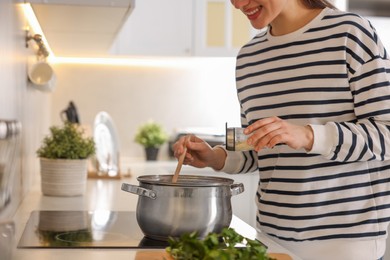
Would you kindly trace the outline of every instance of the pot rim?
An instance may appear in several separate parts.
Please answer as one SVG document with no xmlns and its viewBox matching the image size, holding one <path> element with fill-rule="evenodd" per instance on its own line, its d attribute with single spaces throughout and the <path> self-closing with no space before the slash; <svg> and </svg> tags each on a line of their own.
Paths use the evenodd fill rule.
<svg viewBox="0 0 390 260">
<path fill-rule="evenodd" d="M 191 187 L 210 187 L 229 186 L 233 184 L 234 180 L 229 178 L 209 176 L 199 175 L 180 175 L 177 182 L 175 183 L 172 182 L 173 174 L 168 175 L 142 175 L 137 177 L 137 180 L 141 183 L 163 186 L 168 186 Z"/>
</svg>

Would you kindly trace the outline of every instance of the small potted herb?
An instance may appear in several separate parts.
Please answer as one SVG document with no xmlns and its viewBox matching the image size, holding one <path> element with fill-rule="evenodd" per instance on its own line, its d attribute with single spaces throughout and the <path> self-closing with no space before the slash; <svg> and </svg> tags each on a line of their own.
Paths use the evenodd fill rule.
<svg viewBox="0 0 390 260">
<path fill-rule="evenodd" d="M 95 153 L 95 145 L 92 137 L 85 136 L 84 132 L 76 123 L 65 122 L 63 126 L 52 126 L 50 129 L 50 134 L 43 139 L 41 147 L 37 150 L 37 154 L 40 158 L 41 172 L 41 187 L 44 195 L 59 196 L 73 196 L 82 195 L 86 189 L 87 169 L 87 159 Z"/>
<path fill-rule="evenodd" d="M 141 145 L 145 148 L 146 156 L 147 160 L 156 160 L 158 153 L 159 149 L 168 139 L 168 134 L 166 133 L 161 125 L 153 121 L 149 121 L 144 124 L 140 125 L 136 133 L 135 138 L 135 142 Z"/>
</svg>

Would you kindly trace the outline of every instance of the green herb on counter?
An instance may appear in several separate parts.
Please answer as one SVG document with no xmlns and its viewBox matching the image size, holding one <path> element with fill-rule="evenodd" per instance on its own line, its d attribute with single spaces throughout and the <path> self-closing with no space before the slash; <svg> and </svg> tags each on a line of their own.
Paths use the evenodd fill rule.
<svg viewBox="0 0 390 260">
<path fill-rule="evenodd" d="M 168 242 L 170 246 L 165 249 L 175 260 L 210 260 L 214 259 L 223 260 L 271 260 L 272 258 L 268 257 L 266 253 L 266 247 L 258 241 L 246 238 L 237 233 L 233 228 L 224 228 L 219 234 L 215 233 L 210 233 L 202 240 L 198 238 L 198 234 L 196 232 L 183 234 L 180 238 L 169 238 Z"/>
<path fill-rule="evenodd" d="M 63 126 L 54 126 L 50 127 L 50 134 L 43 139 L 41 147 L 36 152 L 38 156 L 42 158 L 55 159 L 85 159 L 95 154 L 95 143 L 92 137 L 85 136 L 84 130 L 74 123 L 65 122 Z"/>
</svg>

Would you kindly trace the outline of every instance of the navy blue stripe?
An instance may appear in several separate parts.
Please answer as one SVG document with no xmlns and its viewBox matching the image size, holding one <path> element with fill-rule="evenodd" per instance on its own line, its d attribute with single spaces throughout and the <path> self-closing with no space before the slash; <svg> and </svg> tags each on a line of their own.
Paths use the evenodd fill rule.
<svg viewBox="0 0 390 260">
<path fill-rule="evenodd" d="M 280 115 L 278 116 L 282 119 L 302 119 L 321 118 L 333 118 L 333 120 L 335 120 L 334 117 L 340 116 L 344 116 L 350 114 L 350 115 L 354 115 L 354 110 L 346 110 L 344 111 L 327 112 L 321 113 L 301 114 Z M 251 124 L 258 120 L 257 119 L 255 120 L 250 120 L 249 123 Z"/>
<path fill-rule="evenodd" d="M 282 115 L 278 116 L 283 119 L 301 119 L 320 118 L 333 117 L 349 115 L 354 115 L 354 110 L 343 110 L 339 111 L 329 112 L 320 113 L 302 114 L 296 114 Z"/>
<path fill-rule="evenodd" d="M 354 133 L 352 133 L 352 140 L 351 145 L 349 149 L 348 153 L 344 160 L 345 161 L 350 161 L 350 159 L 352 156 L 357 146 L 357 135 Z"/>
<path fill-rule="evenodd" d="M 338 239 L 342 239 L 363 238 L 368 238 L 381 236 L 386 235 L 387 231 L 377 231 L 379 232 L 375 232 L 355 233 L 347 233 L 330 235 L 313 237 L 305 239 L 299 239 L 288 237 L 277 236 L 273 234 L 268 233 L 268 235 L 275 237 L 281 240 L 297 242 L 308 241 L 321 240 Z"/>
<path fill-rule="evenodd" d="M 371 39 L 375 42 L 376 42 L 375 37 L 366 29 L 358 23 L 354 21 L 346 20 L 347 21 L 343 21 L 325 26 L 314 28 L 311 29 L 306 32 L 314 32 L 326 30 L 343 25 L 352 25 L 357 28 L 361 31 Z"/>
<path fill-rule="evenodd" d="M 383 109 L 379 111 L 374 111 L 364 114 L 357 115 L 357 119 L 360 120 L 367 118 L 374 117 L 382 115 L 389 115 L 390 113 L 390 109 Z"/>
<path fill-rule="evenodd" d="M 257 72 L 253 73 L 249 73 L 245 75 L 237 77 L 236 78 L 237 81 L 240 81 L 250 77 L 258 76 L 270 73 L 273 73 L 283 71 L 298 69 L 300 69 L 308 67 L 318 66 L 339 65 L 343 65 L 347 64 L 345 60 L 332 60 L 328 61 L 318 61 L 299 64 L 288 66 L 284 66 Z M 265 63 L 270 60 L 264 60 L 260 63 Z M 302 56 L 302 54 L 295 54 L 295 56 Z"/>
<path fill-rule="evenodd" d="M 311 215 L 294 216 L 290 215 L 283 215 L 270 212 L 261 211 L 261 210 L 258 211 L 260 215 L 262 215 L 279 219 L 292 220 L 297 220 L 295 221 L 304 220 L 309 220 L 322 218 L 333 217 L 363 214 L 369 212 L 383 210 L 388 209 L 390 208 L 390 204 L 384 204 L 386 205 L 382 205 L 370 207 L 362 209 L 343 211 L 329 212 L 321 214 Z"/>
<path fill-rule="evenodd" d="M 373 32 L 373 35 L 375 43 L 378 44 L 378 41 L 379 39 L 375 29 L 371 23 L 372 22 L 368 21 L 370 27 Z"/>
<path fill-rule="evenodd" d="M 390 220 L 390 218 L 385 218 L 381 219 L 370 219 L 357 222 L 353 223 L 333 224 L 315 226 L 311 226 L 303 228 L 287 227 L 278 226 L 273 224 L 260 221 L 259 222 L 261 226 L 264 226 L 279 230 L 299 233 L 302 232 L 306 232 L 318 230 L 329 229 L 339 229 L 355 227 L 364 225 L 380 223 L 385 222 Z"/>
<path fill-rule="evenodd" d="M 323 17 L 323 20 L 334 19 L 340 18 L 341 17 L 346 17 L 350 16 L 357 17 L 361 19 L 362 18 L 358 15 L 354 13 L 340 13 L 342 14 L 333 15 L 335 14 L 329 15 L 327 15 Z"/>
<path fill-rule="evenodd" d="M 268 154 L 262 154 L 258 156 L 258 159 L 261 160 L 272 158 L 278 158 L 276 157 L 285 158 L 295 158 L 299 159 L 306 158 L 316 157 L 319 155 L 315 154 L 299 153 L 272 153 Z"/>
<path fill-rule="evenodd" d="M 260 43 L 266 42 L 269 40 L 266 38 L 264 38 L 267 34 L 269 32 L 265 31 L 260 34 L 256 35 L 252 40 L 253 41 L 251 41 L 244 46 L 245 47 L 250 47 Z M 265 39 L 260 39 L 263 38 Z"/>
<path fill-rule="evenodd" d="M 357 170 L 329 175 L 312 177 L 308 178 L 274 178 L 276 177 L 268 178 L 261 178 L 261 182 L 268 182 L 272 180 L 272 182 L 293 183 L 306 183 L 320 181 L 330 180 L 334 179 L 343 178 L 368 174 L 371 172 L 380 172 L 390 170 L 390 165 L 387 165 L 383 166 L 370 169 Z M 329 167 L 336 166 L 337 164 L 344 164 L 340 162 L 335 162 L 333 163 L 335 164 L 330 163 L 326 164 L 321 164 L 310 166 L 310 170 L 311 169 L 316 169 L 314 168 L 320 169 L 325 167 Z M 302 166 L 297 169 L 294 170 L 301 170 L 309 168 L 309 167 L 304 167 Z M 276 167 L 279 168 L 281 167 Z M 286 167 L 289 168 L 291 167 Z M 293 167 L 296 168 L 298 167 Z"/>
<path fill-rule="evenodd" d="M 332 87 L 320 87 L 316 88 L 316 87 L 301 88 L 297 88 L 288 90 L 280 91 L 276 91 L 269 93 L 265 93 L 254 95 L 252 95 L 242 99 L 242 103 L 244 103 L 250 100 L 261 98 L 263 98 L 279 96 L 291 94 L 304 93 L 315 93 L 328 92 L 328 93 L 332 92 L 336 93 L 343 92 L 350 92 L 350 90 L 349 86 L 347 87 L 336 87 L 338 88 Z"/>
<path fill-rule="evenodd" d="M 242 169 L 238 172 L 244 173 L 253 172 L 256 168 L 255 169 L 257 162 L 255 158 L 254 153 L 257 153 L 253 151 L 248 151 L 243 153 L 245 157 L 245 160 L 242 166 Z"/>
<path fill-rule="evenodd" d="M 384 161 L 385 159 L 386 149 L 385 142 L 385 138 L 383 134 L 380 130 L 376 122 L 371 118 L 370 117 L 370 121 L 377 131 L 378 137 L 379 137 L 379 141 L 381 149 L 381 154 L 380 152 L 381 160 Z"/>
<path fill-rule="evenodd" d="M 352 137 L 352 141 L 348 152 L 346 156 L 343 161 L 349 161 L 349 160 L 352 156 L 355 149 L 356 149 L 357 141 L 357 137 L 355 133 L 351 132 Z M 350 132 L 351 130 L 348 125 L 344 122 L 341 122 L 340 125 L 341 125 L 345 128 L 347 128 Z"/>
<path fill-rule="evenodd" d="M 363 131 L 366 133 L 366 140 L 367 140 L 366 142 L 369 150 L 372 151 L 373 149 L 373 141 L 370 135 L 370 133 L 366 125 L 364 124 L 358 124 L 362 127 Z"/>
<path fill-rule="evenodd" d="M 244 157 L 244 161 L 241 168 L 239 172 L 244 172 L 245 166 L 248 159 L 246 153 L 242 152 L 244 153 L 242 153 Z"/>
<path fill-rule="evenodd" d="M 336 160 L 341 149 L 341 144 L 343 144 L 344 140 L 344 138 L 342 130 L 340 126 L 341 125 L 336 123 L 336 125 L 338 132 L 338 143 L 335 148 L 333 158 L 332 156 L 331 160 Z"/>
<path fill-rule="evenodd" d="M 357 54 L 352 50 L 348 48 L 347 47 L 346 51 L 350 56 L 360 64 L 363 65 L 365 61 Z M 350 69 L 351 74 L 355 74 L 355 70 L 351 69 L 351 65 L 349 63 L 348 66 Z"/>
<path fill-rule="evenodd" d="M 348 38 L 349 38 L 356 42 L 360 47 L 361 48 L 372 58 L 375 57 L 375 56 L 369 47 L 368 47 L 361 41 L 360 40 L 357 36 L 350 34 L 348 34 Z M 373 38 L 371 37 L 370 37 L 371 39 Z"/>
<path fill-rule="evenodd" d="M 390 178 L 385 178 L 387 179 L 374 180 L 376 181 L 369 182 L 359 183 L 342 186 L 327 188 L 313 190 L 299 191 L 278 190 L 262 189 L 262 193 L 263 192 L 267 194 L 274 194 L 292 196 L 300 196 L 318 194 L 328 193 L 353 189 L 368 187 L 385 183 L 390 183 Z"/>
<path fill-rule="evenodd" d="M 387 96 L 383 96 L 374 98 L 367 99 L 357 103 L 355 103 L 355 107 L 358 107 L 373 103 L 384 101 L 386 101 L 390 100 L 390 95 L 385 95 Z"/>
<path fill-rule="evenodd" d="M 361 196 L 357 196 L 346 198 L 337 199 L 325 201 L 312 202 L 308 203 L 301 203 L 297 204 L 291 203 L 283 203 L 279 202 L 269 201 L 262 199 L 261 199 L 260 203 L 273 206 L 279 207 L 292 208 L 296 209 L 297 208 L 306 208 L 319 207 L 332 205 L 346 203 L 354 202 L 359 201 L 363 201 L 373 199 L 379 197 L 389 196 L 390 195 L 390 191 L 383 191 L 385 192 L 380 192 Z"/>
<path fill-rule="evenodd" d="M 309 80 L 314 79 L 344 79 L 349 78 L 347 74 L 340 73 L 342 74 L 338 74 L 332 73 L 334 74 L 314 74 L 298 76 L 289 78 L 285 78 L 277 80 L 267 81 L 259 83 L 246 85 L 245 87 L 242 87 L 238 89 L 238 93 L 240 93 L 246 90 L 251 89 L 256 87 L 260 87 L 265 85 L 269 85 L 287 83 L 297 81 Z"/>
<path fill-rule="evenodd" d="M 382 82 L 377 82 L 371 85 L 364 87 L 359 88 L 361 89 L 351 91 L 352 95 L 354 95 L 355 96 L 371 90 L 378 88 L 385 87 L 389 87 L 390 85 L 390 81 L 386 81 Z"/>
<path fill-rule="evenodd" d="M 368 147 L 366 143 L 365 143 L 361 151 L 359 156 L 356 161 L 361 161 L 366 153 L 368 152 Z"/>
<path fill-rule="evenodd" d="M 256 61 L 250 62 L 248 62 L 242 65 L 237 65 L 236 67 L 237 71 L 249 67 L 251 67 L 272 62 L 279 61 L 284 61 L 288 59 L 292 59 L 311 55 L 316 55 L 330 53 L 334 53 L 340 51 L 340 52 L 344 52 L 346 47 L 344 46 L 336 46 L 334 47 L 330 47 L 318 49 L 303 51 L 305 52 L 294 53 L 277 56 L 273 56 L 272 58 L 265 59 L 261 59 Z M 238 61 L 241 58 L 237 58 Z"/>
<path fill-rule="evenodd" d="M 320 43 L 327 40 L 341 38 L 345 37 L 349 38 L 354 41 L 369 55 L 373 58 L 374 56 L 370 49 L 366 46 L 355 36 L 351 34 L 347 33 L 342 33 L 338 34 L 335 34 L 319 38 L 302 41 L 298 41 L 286 44 L 274 46 L 266 48 L 252 52 L 247 53 L 243 53 L 237 56 L 237 60 L 247 57 L 257 55 L 271 51 L 296 46 L 307 44 Z M 273 58 L 256 62 L 248 62 L 242 65 L 237 65 L 236 68 L 238 70 L 248 67 L 273 61 L 281 59 L 285 59 L 304 56 L 314 54 L 318 55 L 318 54 L 327 52 L 331 51 L 333 53 L 336 51 L 345 51 L 355 59 L 361 64 L 364 64 L 364 60 L 363 60 L 356 54 L 351 50 L 348 49 L 344 46 L 337 46 L 339 47 L 326 48 L 307 51 L 306 52 L 280 56 Z M 243 49 L 247 48 L 244 45 Z"/>
<path fill-rule="evenodd" d="M 354 77 L 350 79 L 350 83 L 356 82 L 368 77 L 378 74 L 385 73 L 386 71 L 386 69 L 384 68 L 378 68 L 376 69 L 375 69 L 371 71 L 361 74 L 358 76 Z"/>
<path fill-rule="evenodd" d="M 329 161 L 329 162 L 311 165 L 293 165 L 283 166 L 279 165 L 273 166 L 263 167 L 259 167 L 259 171 L 279 170 L 282 171 L 305 171 L 310 170 L 321 169 L 325 167 L 334 167 L 339 165 L 343 165 L 346 163 L 335 161 Z M 278 179 L 277 177 L 276 180 Z M 274 180 L 276 179 L 271 179 Z"/>
<path fill-rule="evenodd" d="M 256 168 L 254 167 L 257 167 L 257 152 L 253 151 L 251 151 L 250 154 L 251 159 L 251 163 L 248 168 L 247 171 L 248 173 L 252 168 L 252 170 Z"/>
<path fill-rule="evenodd" d="M 319 106 L 327 104 L 339 104 L 348 103 L 348 104 L 352 102 L 352 99 L 334 99 L 330 100 L 312 100 L 300 101 L 296 101 L 281 103 L 274 104 L 261 106 L 255 106 L 251 107 L 244 112 L 247 114 L 254 111 L 263 110 L 273 109 L 283 107 L 300 106 L 298 107 L 309 106 L 313 106 L 317 105 Z"/>
<path fill-rule="evenodd" d="M 238 55 L 236 59 L 240 59 L 272 51 L 289 48 L 290 47 L 296 46 L 307 45 L 305 44 L 311 45 L 314 43 L 321 43 L 327 40 L 341 38 L 348 37 L 349 33 L 340 33 L 336 34 L 328 35 L 327 36 L 301 41 L 290 42 L 290 43 L 280 45 L 276 45 L 263 49 L 257 50 L 253 52 L 243 53 Z M 247 66 L 238 66 L 240 67 L 236 67 L 239 69 L 246 67 Z M 336 48 L 340 48 L 344 51 L 345 47 L 338 47 Z M 243 47 L 244 51 L 247 47 L 247 44 Z M 319 51 L 323 50 L 322 49 L 316 50 L 318 55 L 318 51 Z"/>
</svg>

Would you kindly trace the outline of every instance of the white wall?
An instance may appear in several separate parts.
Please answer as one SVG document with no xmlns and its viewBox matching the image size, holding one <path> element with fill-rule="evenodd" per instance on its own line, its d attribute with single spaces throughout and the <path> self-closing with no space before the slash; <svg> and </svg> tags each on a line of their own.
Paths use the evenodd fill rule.
<svg viewBox="0 0 390 260">
<path fill-rule="evenodd" d="M 389 54 L 390 48 L 390 18 L 388 17 L 367 17 L 375 28 L 381 40 Z"/>
<path fill-rule="evenodd" d="M 61 122 L 59 114 L 67 105 L 70 100 L 74 101 L 79 112 L 81 123 L 93 127 L 94 118 L 99 111 L 107 111 L 111 116 L 115 123 L 120 141 L 121 155 L 125 157 L 144 157 L 143 148 L 137 144 L 133 140 L 137 127 L 148 120 L 152 119 L 163 125 L 169 133 L 173 133 L 175 128 L 198 127 L 217 128 L 224 134 L 225 121 L 232 125 L 239 125 L 239 107 L 235 90 L 235 58 L 185 58 L 177 60 L 176 65 L 146 67 L 138 66 L 89 65 L 65 64 L 55 64 L 55 70 L 57 74 L 57 86 L 53 94 L 52 120 L 56 125 Z M 160 159 L 167 158 L 167 144 L 159 155 Z"/>
<path fill-rule="evenodd" d="M 1 16 L 0 31 L 1 38 L 0 45 L 0 119 L 13 120 L 19 120 L 22 124 L 22 145 L 18 157 L 16 169 L 13 175 L 14 182 L 7 185 L 12 185 L 13 191 L 10 204 L 0 212 L 0 221 L 11 217 L 19 204 L 22 197 L 39 174 L 39 167 L 35 152 L 46 129 L 50 119 L 49 115 L 50 105 L 50 95 L 30 88 L 27 83 L 26 62 L 28 56 L 33 52 L 25 47 L 25 29 L 27 26 L 21 7 L 23 1 L 9 0 L 0 0 L 0 18 Z"/>
<path fill-rule="evenodd" d="M 390 51 L 390 32 L 389 27 L 390 29 L 390 18 L 376 17 L 368 17 L 368 18 L 371 22 L 375 28 L 389 55 Z M 387 248 L 386 253 L 384 257 L 384 260 L 390 259 L 390 240 L 388 237 L 387 242 Z M 387 231 L 390 232 L 390 229 Z"/>
</svg>

